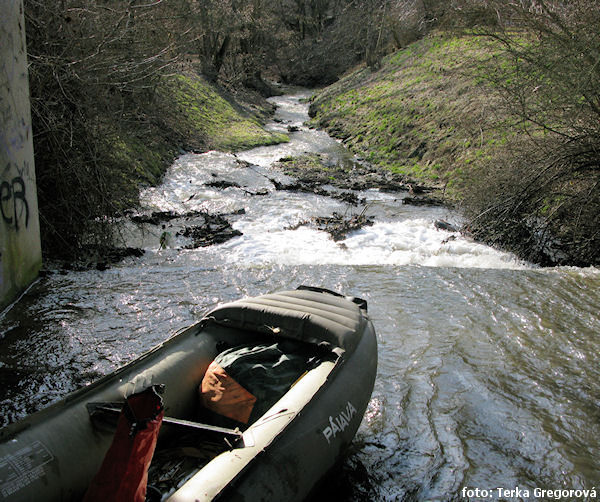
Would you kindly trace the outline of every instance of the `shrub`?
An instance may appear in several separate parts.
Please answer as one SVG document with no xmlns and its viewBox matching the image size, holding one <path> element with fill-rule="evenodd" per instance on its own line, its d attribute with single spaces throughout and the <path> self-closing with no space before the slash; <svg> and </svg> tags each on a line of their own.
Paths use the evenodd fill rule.
<svg viewBox="0 0 600 502">
<path fill-rule="evenodd" d="M 497 0 L 479 2 L 495 12 L 498 23 L 494 28 L 477 28 L 476 35 L 494 38 L 504 46 L 504 53 L 498 58 L 491 58 L 485 72 L 487 81 L 503 96 L 504 110 L 519 126 L 519 139 L 512 139 L 494 158 L 483 165 L 480 179 L 471 179 L 465 195 L 465 206 L 472 219 L 472 226 L 475 233 L 486 240 L 503 243 L 532 259 L 546 263 L 600 264 L 600 238 L 596 222 L 600 219 L 600 67 L 600 6 L 593 0 L 576 0 L 567 3 L 538 0 L 534 2 L 508 3 Z"/>
</svg>

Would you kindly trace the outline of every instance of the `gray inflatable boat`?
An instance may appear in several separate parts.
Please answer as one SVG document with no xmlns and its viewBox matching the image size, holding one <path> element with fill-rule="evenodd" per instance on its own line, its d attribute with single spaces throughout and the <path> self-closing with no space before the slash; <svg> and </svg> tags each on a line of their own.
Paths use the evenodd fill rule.
<svg viewBox="0 0 600 502">
<path fill-rule="evenodd" d="M 317 288 L 301 287 L 295 290 L 244 299 L 223 305 L 207 313 L 200 322 L 182 331 L 128 365 L 39 412 L 0 430 L 0 500 L 19 501 L 80 501 L 103 461 L 115 433 L 116 406 L 129 396 L 160 384 L 166 414 L 149 471 L 147 500 L 185 502 L 216 500 L 257 500 L 300 501 L 308 497 L 352 441 L 369 402 L 377 370 L 377 349 L 376 336 L 364 301 Z M 198 389 L 209 366 L 224 351 L 239 347 L 262 346 L 280 342 L 301 358 L 305 367 L 287 383 L 271 368 L 254 360 L 249 375 L 260 369 L 264 377 L 240 384 L 259 388 L 266 381 L 278 382 L 280 389 L 269 396 L 269 387 L 257 390 L 263 409 L 246 424 L 224 422 L 202 408 Z M 243 349 L 254 354 L 261 351 Z"/>
</svg>

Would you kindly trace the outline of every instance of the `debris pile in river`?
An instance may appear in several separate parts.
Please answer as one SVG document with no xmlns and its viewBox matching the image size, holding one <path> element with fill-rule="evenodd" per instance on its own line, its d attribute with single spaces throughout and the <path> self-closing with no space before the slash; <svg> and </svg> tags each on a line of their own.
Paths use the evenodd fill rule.
<svg viewBox="0 0 600 502">
<path fill-rule="evenodd" d="M 243 234 L 239 231 L 234 229 L 224 214 L 211 214 L 205 211 L 191 211 L 184 213 L 176 213 L 172 211 L 157 211 L 147 215 L 135 215 L 131 217 L 132 221 L 139 224 L 149 224 L 162 227 L 166 231 L 167 227 L 166 223 L 170 222 L 169 228 L 173 229 L 173 234 L 191 239 L 191 243 L 184 245 L 183 249 L 193 249 L 221 243 Z M 161 247 L 168 247 L 170 232 L 164 231 L 161 237 L 160 243 Z M 228 215 L 236 215 L 243 214 L 245 210 L 241 209 Z"/>
<path fill-rule="evenodd" d="M 348 234 L 365 226 L 371 226 L 374 222 L 372 217 L 365 216 L 364 212 L 360 214 L 347 217 L 336 212 L 335 211 L 331 217 L 316 217 L 312 219 L 318 229 L 329 233 L 335 242 L 345 239 Z"/>
<path fill-rule="evenodd" d="M 363 205 L 367 202 L 365 198 L 360 198 L 353 192 L 345 191 L 341 192 L 330 194 L 332 197 L 346 203 L 353 205 Z"/>
<path fill-rule="evenodd" d="M 172 211 L 154 211 L 150 215 L 144 214 L 139 214 L 131 216 L 130 219 L 135 223 L 142 224 L 146 224 L 159 225 L 162 223 L 170 221 L 179 218 L 190 218 L 202 213 L 193 211 L 183 214 L 179 214 Z"/>
<path fill-rule="evenodd" d="M 196 225 L 189 227 L 185 227 L 176 235 L 181 235 L 192 239 L 192 243 L 183 247 L 186 249 L 194 249 L 200 247 L 204 247 L 225 242 L 234 237 L 242 235 L 240 231 L 233 229 L 229 221 L 221 215 L 217 214 L 212 215 L 208 213 L 204 213 L 204 224 Z"/>
<path fill-rule="evenodd" d="M 413 190 L 430 191 L 431 188 L 422 186 L 407 180 L 404 175 L 381 169 L 360 161 L 348 159 L 343 162 L 338 159 L 333 159 L 324 154 L 308 154 L 295 157 L 284 157 L 273 165 L 288 175 L 297 179 L 300 184 L 315 186 L 329 185 L 348 190 L 358 190 L 377 189 L 388 192 L 397 192 Z"/>
<path fill-rule="evenodd" d="M 110 268 L 110 265 L 117 263 L 128 257 L 132 257 L 137 258 L 141 257 L 146 253 L 143 249 L 132 247 L 107 247 L 98 254 L 103 257 L 97 261 L 95 267 L 98 270 L 104 270 Z"/>
<path fill-rule="evenodd" d="M 422 196 L 417 196 L 413 197 L 409 196 L 404 198 L 402 202 L 405 204 L 416 206 L 449 206 L 448 202 L 445 201 L 436 197 Z"/>
<path fill-rule="evenodd" d="M 224 189 L 233 187 L 234 188 L 241 188 L 239 184 L 238 183 L 226 180 L 216 180 L 205 183 L 205 186 L 218 189 Z"/>
<path fill-rule="evenodd" d="M 344 191 L 339 192 L 326 190 L 320 186 L 319 182 L 312 180 L 295 180 L 294 182 L 285 184 L 280 182 L 275 179 L 269 178 L 276 190 L 281 190 L 297 192 L 309 193 L 338 199 L 352 205 L 357 205 L 366 203 L 366 199 L 358 197 L 354 192 Z"/>
<path fill-rule="evenodd" d="M 294 225 L 286 228 L 286 230 L 294 230 L 307 225 L 313 226 L 319 230 L 329 233 L 335 242 L 345 239 L 350 232 L 357 230 L 365 226 L 370 226 L 374 224 L 374 219 L 369 216 L 365 216 L 364 211 L 361 214 L 348 216 L 342 215 L 336 212 L 327 217 L 314 217 L 309 220 L 304 220 L 300 221 Z"/>
<path fill-rule="evenodd" d="M 145 251 L 142 249 L 134 247 L 122 247 L 103 245 L 93 245 L 84 245 L 80 248 L 76 259 L 72 260 L 51 260 L 46 263 L 47 269 L 42 273 L 50 273 L 54 269 L 59 269 L 63 271 L 83 271 L 93 269 L 103 271 L 108 269 L 113 265 L 129 257 L 138 258 L 144 255 Z"/>
</svg>

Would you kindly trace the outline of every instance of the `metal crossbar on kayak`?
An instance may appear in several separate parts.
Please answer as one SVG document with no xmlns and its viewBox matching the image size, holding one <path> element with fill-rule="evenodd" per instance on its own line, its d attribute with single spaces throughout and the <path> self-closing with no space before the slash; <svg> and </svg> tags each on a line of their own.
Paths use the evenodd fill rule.
<svg viewBox="0 0 600 502">
<path fill-rule="evenodd" d="M 215 434 L 221 435 L 230 447 L 236 442 L 242 439 L 243 435 L 239 429 L 230 429 L 192 421 L 165 416 L 162 421 L 163 424 L 188 428 Z M 95 418 L 103 414 L 110 416 L 118 416 L 121 412 L 121 403 L 112 403 L 100 402 L 98 403 L 87 403 L 88 412 L 91 418 Z"/>
</svg>

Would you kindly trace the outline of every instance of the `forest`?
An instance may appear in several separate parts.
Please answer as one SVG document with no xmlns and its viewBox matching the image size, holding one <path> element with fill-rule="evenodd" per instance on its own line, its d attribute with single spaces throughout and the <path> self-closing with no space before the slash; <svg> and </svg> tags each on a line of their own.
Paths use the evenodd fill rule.
<svg viewBox="0 0 600 502">
<path fill-rule="evenodd" d="M 318 105 L 384 76 L 389 59 L 409 54 L 413 45 L 432 36 L 471 41 L 478 46 L 476 64 L 456 63 L 462 70 L 451 77 L 467 83 L 461 93 L 476 92 L 495 121 L 484 121 L 494 132 L 494 148 L 473 150 L 473 156 L 448 155 L 438 164 L 425 157 L 393 164 L 373 156 L 375 165 L 441 184 L 449 201 L 460 207 L 469 220 L 464 229 L 479 239 L 514 251 L 524 258 L 543 264 L 597 265 L 600 261 L 600 236 L 597 224 L 600 206 L 600 6 L 593 0 L 266 0 L 61 0 L 55 4 L 36 0 L 25 0 L 25 8 L 35 156 L 44 256 L 74 258 L 87 250 L 110 246 L 110 220 L 135 205 L 140 184 L 156 184 L 172 160 L 183 151 L 204 151 L 213 147 L 231 151 L 284 140 L 259 129 L 271 110 L 265 98 L 279 91 L 275 83 L 323 89 L 315 101 L 318 124 Z M 343 120 L 334 128 L 363 153 L 381 140 L 362 142 Z M 461 138 L 463 123 L 448 115 L 442 127 Z M 236 136 L 218 145 L 214 139 L 235 128 Z M 389 154 L 397 161 L 402 150 L 388 145 Z M 441 101 L 454 99 L 440 87 L 437 95 Z M 430 147 L 437 138 L 432 131 L 422 142 Z M 470 136 L 483 138 L 487 132 L 481 127 Z M 390 116 L 390 128 L 401 119 Z M 347 76 L 361 72 L 362 80 Z"/>
</svg>

